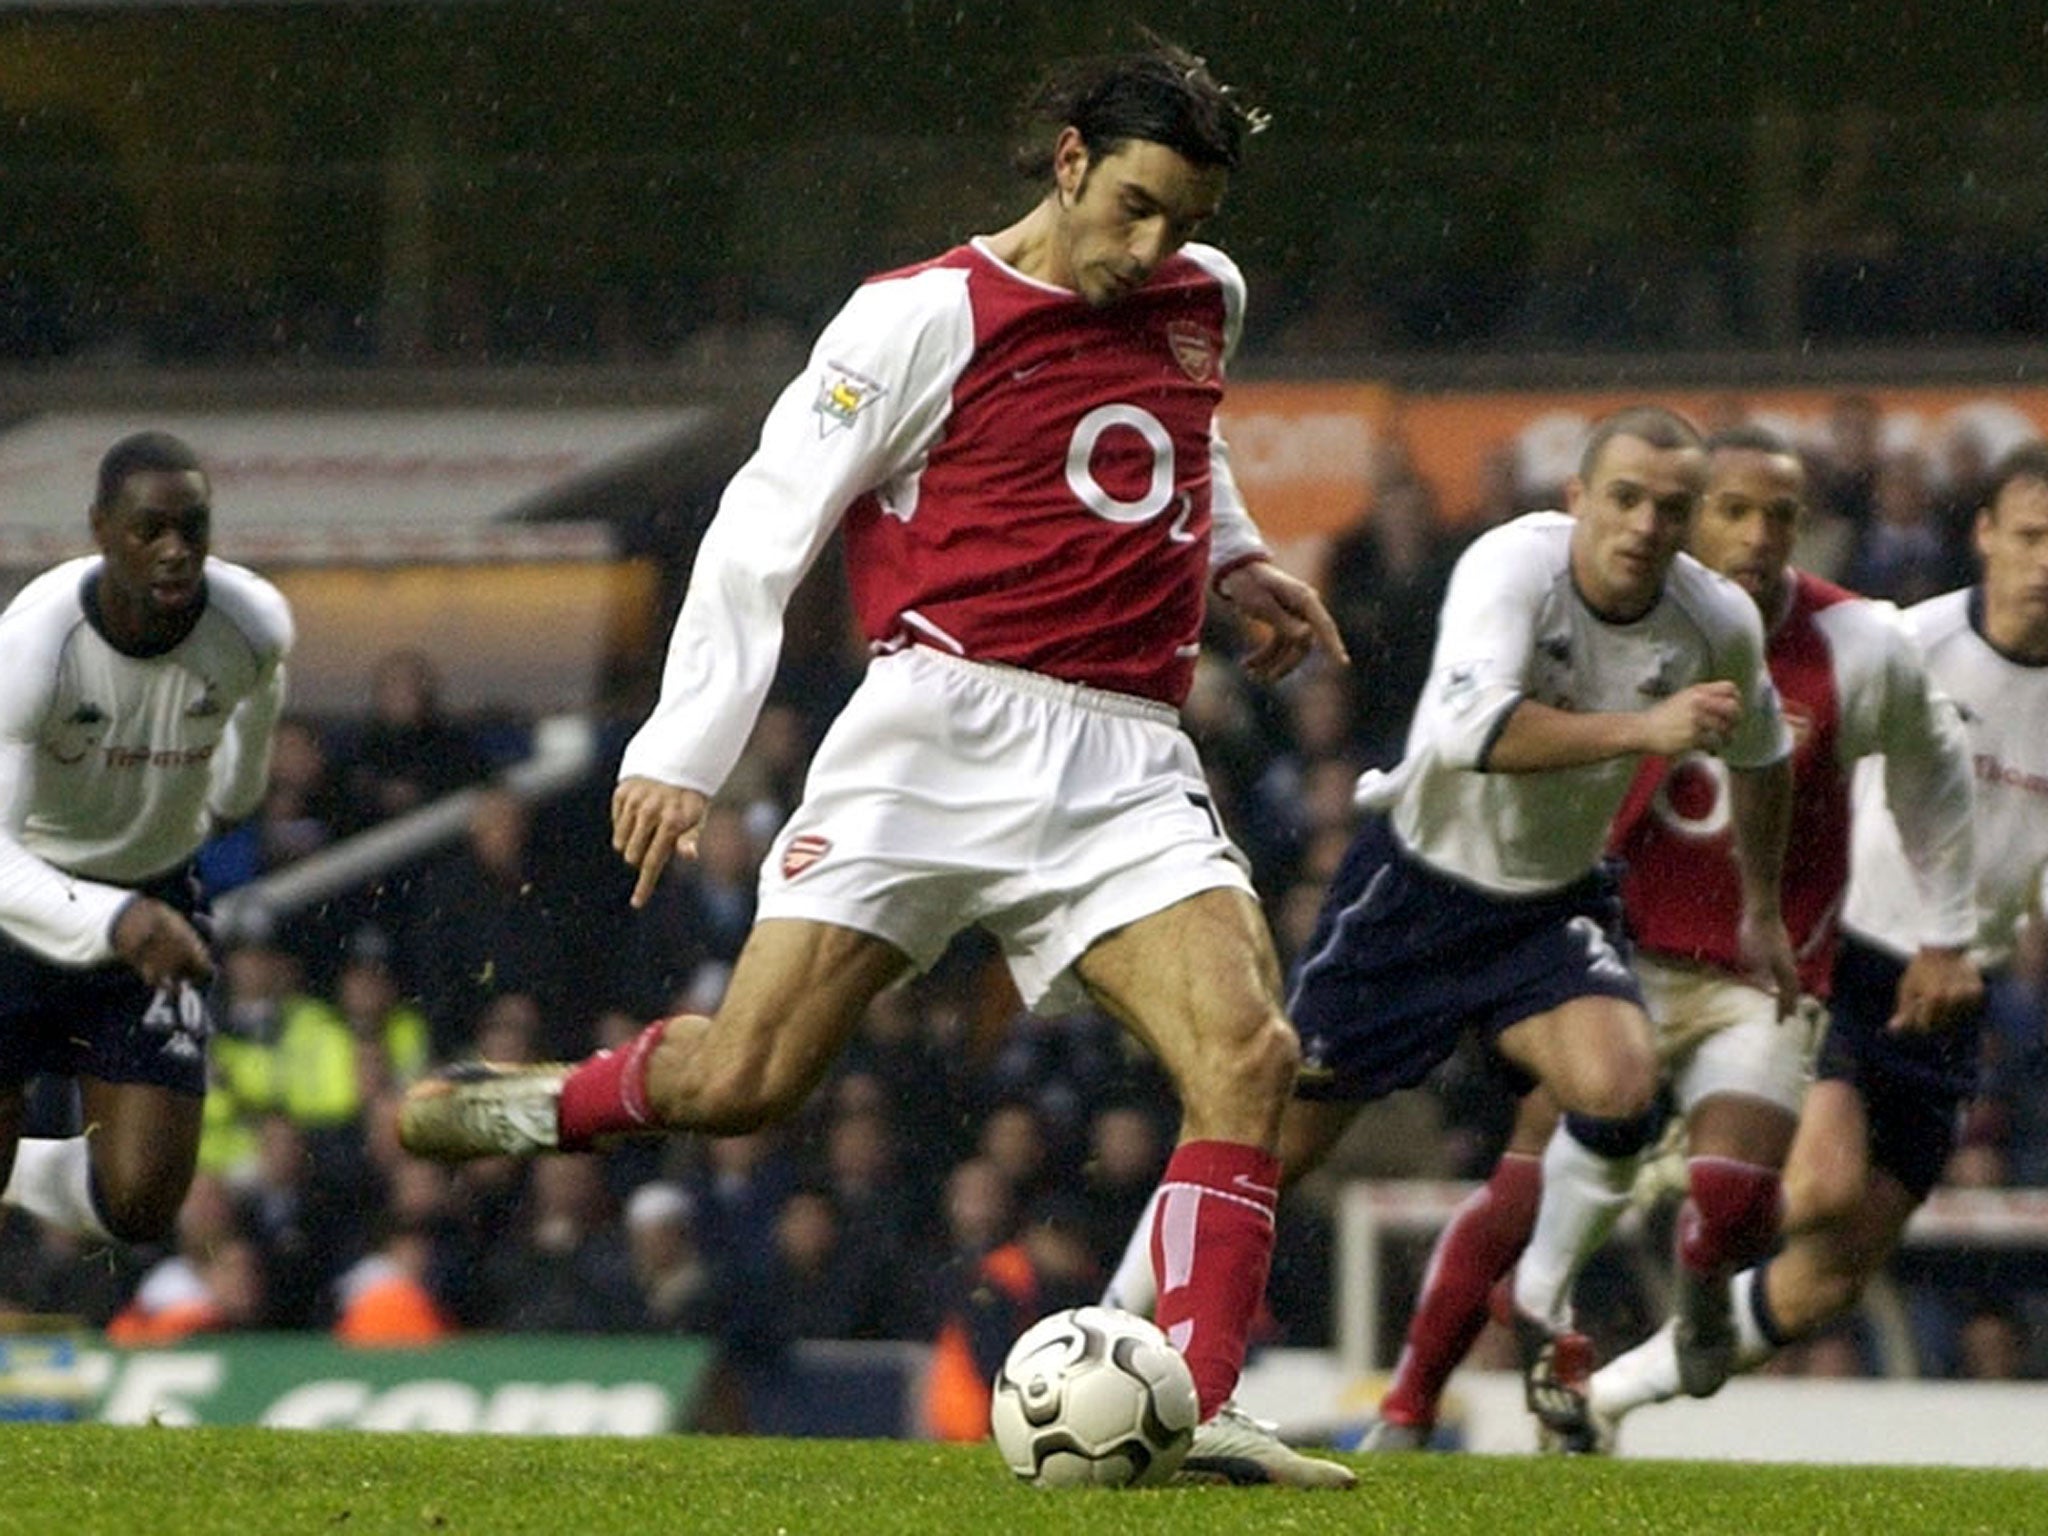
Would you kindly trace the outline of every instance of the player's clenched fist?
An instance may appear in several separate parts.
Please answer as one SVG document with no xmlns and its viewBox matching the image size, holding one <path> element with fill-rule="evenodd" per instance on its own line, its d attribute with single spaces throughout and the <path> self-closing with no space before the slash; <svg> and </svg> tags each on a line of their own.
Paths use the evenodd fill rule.
<svg viewBox="0 0 2048 1536">
<path fill-rule="evenodd" d="M 627 777 L 618 784 L 612 799 L 613 847 L 638 874 L 630 905 L 638 909 L 647 905 L 671 857 L 695 857 L 696 835 L 708 801 L 701 792 L 642 777 Z"/>
<path fill-rule="evenodd" d="M 1726 681 L 1713 681 L 1687 687 L 1645 712 L 1646 752 L 1667 756 L 1689 750 L 1716 751 L 1724 745 L 1742 715 L 1742 697 L 1733 683 Z"/>
</svg>

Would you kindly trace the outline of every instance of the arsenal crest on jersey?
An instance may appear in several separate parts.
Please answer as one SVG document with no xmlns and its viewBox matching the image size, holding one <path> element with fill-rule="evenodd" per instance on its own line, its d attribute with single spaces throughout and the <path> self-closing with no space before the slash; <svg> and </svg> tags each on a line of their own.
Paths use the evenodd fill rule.
<svg viewBox="0 0 2048 1536">
<path fill-rule="evenodd" d="M 829 852 L 831 845 L 829 840 L 817 834 L 802 834 L 792 840 L 785 849 L 780 866 L 784 880 L 793 879 L 814 865 Z"/>
<path fill-rule="evenodd" d="M 1218 338 L 1196 321 L 1178 320 L 1169 324 L 1166 329 L 1168 344 L 1177 363 L 1190 379 L 1199 384 L 1209 382 L 1216 374 L 1220 348 Z"/>
</svg>

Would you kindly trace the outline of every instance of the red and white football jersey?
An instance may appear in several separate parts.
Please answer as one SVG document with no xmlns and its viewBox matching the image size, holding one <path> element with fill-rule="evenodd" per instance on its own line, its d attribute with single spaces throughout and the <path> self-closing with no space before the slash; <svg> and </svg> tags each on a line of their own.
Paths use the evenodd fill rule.
<svg viewBox="0 0 2048 1536">
<path fill-rule="evenodd" d="M 774 674 L 788 594 L 842 523 L 856 617 L 876 651 L 914 644 L 1178 706 L 1192 681 L 1210 573 L 1265 549 L 1237 491 L 1213 420 L 1242 319 L 1243 279 L 1220 251 L 1192 244 L 1162 264 L 1143 288 L 1104 309 L 1014 270 L 976 242 L 864 284 L 819 337 L 807 369 L 770 409 L 757 451 L 731 482 L 701 547 L 667 660 L 660 704 L 630 745 L 620 771 L 714 792 L 731 769 Z"/>
<path fill-rule="evenodd" d="M 1932 690 L 1916 648 L 1891 606 L 1868 601 L 1807 573 L 1796 572 L 1789 610 L 1768 636 L 1766 660 L 1793 736 L 1794 795 L 1782 892 L 1783 912 L 1806 992 L 1827 997 L 1850 861 L 1850 781 L 1857 760 L 1882 753 L 1889 799 L 1914 806 L 1918 871 L 1933 943 L 1943 922 L 1968 932 L 1970 876 L 1970 790 L 1967 748 L 1951 707 Z M 1736 937 L 1741 905 L 1725 765 L 1711 755 L 1691 754 L 1644 764 L 1617 819 L 1612 849 L 1627 862 L 1622 889 L 1631 931 L 1644 951 L 1739 969 Z"/>
</svg>

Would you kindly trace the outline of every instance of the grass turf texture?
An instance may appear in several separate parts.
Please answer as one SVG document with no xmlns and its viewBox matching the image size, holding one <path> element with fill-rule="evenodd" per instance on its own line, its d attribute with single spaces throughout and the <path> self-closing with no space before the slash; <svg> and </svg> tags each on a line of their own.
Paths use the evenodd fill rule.
<svg viewBox="0 0 2048 1536">
<path fill-rule="evenodd" d="M 1205 1487 L 1131 1492 L 1047 1492 L 1015 1484 L 989 1448 L 867 1441 L 781 1441 L 739 1438 L 545 1439 L 350 1432 L 16 1425 L 0 1427 L 0 1532 L 60 1536 L 128 1536 L 141 1531 L 254 1536 L 288 1532 L 596 1535 L 689 1532 L 806 1536 L 900 1532 L 1101 1532 L 1103 1536 L 1411 1532 L 1445 1536 L 1595 1536 L 1609 1532 L 1776 1532 L 1951 1536 L 2048 1530 L 2048 1474 L 1973 1470 L 1423 1456 L 1355 1457 L 1362 1486 L 1347 1494 Z"/>
</svg>

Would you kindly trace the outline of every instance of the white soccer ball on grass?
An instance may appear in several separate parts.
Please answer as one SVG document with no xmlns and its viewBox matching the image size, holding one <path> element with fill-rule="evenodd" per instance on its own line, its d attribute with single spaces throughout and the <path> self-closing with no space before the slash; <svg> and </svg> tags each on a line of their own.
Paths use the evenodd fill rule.
<svg viewBox="0 0 2048 1536">
<path fill-rule="evenodd" d="M 1195 1386 L 1185 1360 L 1155 1325 L 1133 1314 L 1098 1306 L 1084 1306 L 1055 1313 L 1035 1323 L 1017 1339 L 995 1379 L 991 1415 L 994 1440 L 1007 1465 L 1019 1479 L 1040 1486 L 1156 1486 L 1170 1479 L 1186 1455 L 1199 1413 Z"/>
</svg>

